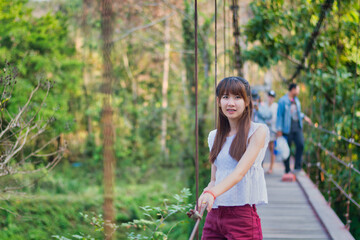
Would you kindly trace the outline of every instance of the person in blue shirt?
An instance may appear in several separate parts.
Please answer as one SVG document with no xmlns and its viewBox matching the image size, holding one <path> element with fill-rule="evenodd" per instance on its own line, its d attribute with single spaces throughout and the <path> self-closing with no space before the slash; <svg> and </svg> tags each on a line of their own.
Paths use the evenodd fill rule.
<svg viewBox="0 0 360 240">
<path fill-rule="evenodd" d="M 295 82 L 289 85 L 289 92 L 279 99 L 278 104 L 277 117 L 276 122 L 277 136 L 283 136 L 287 139 L 290 149 L 293 141 L 296 147 L 295 158 L 295 162 L 294 173 L 300 172 L 301 168 L 302 157 L 304 146 L 304 139 L 302 130 L 303 128 L 303 119 L 311 124 L 311 120 L 303 113 L 301 111 L 301 106 L 298 96 L 300 89 Z M 284 161 L 285 169 L 285 173 L 290 173 L 290 156 Z"/>
</svg>

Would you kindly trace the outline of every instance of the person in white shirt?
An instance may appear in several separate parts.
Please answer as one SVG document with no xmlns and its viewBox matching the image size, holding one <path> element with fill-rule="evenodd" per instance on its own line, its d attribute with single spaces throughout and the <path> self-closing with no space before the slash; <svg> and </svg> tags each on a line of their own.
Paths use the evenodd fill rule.
<svg viewBox="0 0 360 240">
<path fill-rule="evenodd" d="M 240 77 L 226 77 L 218 85 L 216 89 L 216 93 L 219 110 L 217 128 L 209 133 L 208 140 L 210 152 L 209 160 L 211 163 L 211 180 L 199 198 L 197 207 L 199 211 L 207 205 L 208 214 L 205 221 L 202 236 L 202 240 L 213 239 L 262 239 L 262 233 L 260 219 L 256 211 L 256 205 L 262 204 L 266 204 L 268 200 L 266 186 L 262 164 L 270 137 L 270 132 L 268 127 L 264 124 L 252 122 L 253 106 L 251 96 L 251 90 L 248 81 Z"/>
<path fill-rule="evenodd" d="M 269 127 L 270 129 L 270 135 L 269 150 L 271 154 L 270 164 L 269 168 L 267 172 L 269 174 L 271 174 L 273 170 L 273 167 L 275 159 L 274 147 L 275 143 L 277 130 L 276 129 L 276 121 L 278 105 L 275 101 L 276 94 L 274 90 L 270 90 L 268 93 L 268 101 L 267 105 L 271 112 L 272 116 Z"/>
</svg>

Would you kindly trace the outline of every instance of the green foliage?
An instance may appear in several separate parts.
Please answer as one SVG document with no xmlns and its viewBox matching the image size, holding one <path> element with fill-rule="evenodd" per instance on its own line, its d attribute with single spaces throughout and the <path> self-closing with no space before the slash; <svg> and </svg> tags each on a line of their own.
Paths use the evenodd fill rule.
<svg viewBox="0 0 360 240">
<path fill-rule="evenodd" d="M 0 223 L 2 230 L 0 233 L 0 239 L 8 240 L 27 239 L 49 239 L 51 235 L 57 234 L 62 235 L 64 231 L 71 233 L 77 234 L 80 232 L 93 233 L 92 228 L 83 222 L 82 217 L 77 213 L 88 211 L 97 211 L 100 201 L 89 198 L 85 198 L 87 199 L 77 196 L 52 195 L 44 196 L 30 196 L 26 199 L 18 197 L 13 197 L 6 201 L 6 205 L 3 205 L 7 210 L 2 209 L 0 213 Z M 96 234 L 93 236 L 101 237 L 101 234 Z"/>
<path fill-rule="evenodd" d="M 80 215 L 83 217 L 84 221 L 93 226 L 95 232 L 104 232 L 104 225 L 105 223 L 103 218 L 101 214 L 97 215 L 98 216 L 94 215 L 90 218 L 88 214 L 83 214 L 85 213 L 80 212 Z M 80 234 L 75 234 L 70 237 L 72 237 L 71 239 L 66 237 L 57 235 L 53 235 L 52 237 L 60 240 L 82 239 L 83 240 L 95 240 L 95 238 L 89 234 L 79 233 Z M 115 232 L 118 227 L 116 224 L 111 224 L 111 225 Z"/>
<path fill-rule="evenodd" d="M 84 237 L 86 239 L 103 239 L 102 196 L 102 190 L 99 184 L 95 186 L 90 183 L 89 177 L 85 178 L 80 169 L 75 172 L 84 180 L 78 182 L 79 186 L 73 189 L 69 183 L 74 175 L 70 175 L 69 167 L 60 179 L 60 173 L 55 175 L 53 181 L 61 183 L 63 188 L 71 187 L 62 191 L 67 194 L 52 193 L 51 187 L 47 188 L 42 186 L 41 190 L 36 190 L 36 195 L 30 194 L 24 196 L 2 196 L 9 200 L 4 200 L 0 212 L 0 225 L 3 231 L 0 232 L 0 239 L 50 239 L 51 235 L 60 238 L 76 239 L 75 235 Z M 190 192 L 183 190 L 180 194 L 176 194 L 181 184 L 170 184 L 176 181 L 171 180 L 174 175 L 174 170 L 162 175 L 161 179 L 169 179 L 169 184 L 165 184 L 163 180 L 151 180 L 144 184 L 124 184 L 118 181 L 115 192 L 117 193 L 114 201 L 116 210 L 116 222 L 114 226 L 116 230 L 116 239 L 125 239 L 130 229 L 119 227 L 123 223 L 132 222 L 136 219 L 148 219 L 146 211 L 138 206 L 162 206 L 149 208 L 157 209 L 162 211 L 163 216 L 168 216 L 159 229 L 166 234 L 172 226 L 173 228 L 170 233 L 171 239 L 185 239 L 191 225 L 185 212 L 189 206 L 186 202 Z M 149 214 L 154 218 L 154 222 L 160 219 L 155 210 Z M 131 231 L 137 234 L 144 234 L 141 229 L 133 228 Z M 173 200 L 164 200 L 170 196 L 174 196 Z"/>
<path fill-rule="evenodd" d="M 0 6 L 0 25 L 3 26 L 0 30 L 0 59 L 5 59 L 19 69 L 18 87 L 14 91 L 14 99 L 8 107 L 10 113 L 17 111 L 17 106 L 22 105 L 26 102 L 28 95 L 37 83 L 39 78 L 45 78 L 51 81 L 55 81 L 58 87 L 54 91 L 52 95 L 48 97 L 46 107 L 41 111 L 44 118 L 48 118 L 53 115 L 54 110 L 57 110 L 54 117 L 58 120 L 54 126 L 54 135 L 64 131 L 64 125 L 73 119 L 69 111 L 69 103 L 81 93 L 78 86 L 80 63 L 72 57 L 76 54 L 73 42 L 69 38 L 67 19 L 61 12 L 49 13 L 39 17 L 35 17 L 32 10 L 26 5 L 27 1 L 21 0 L 15 0 L 13 1 L 1 1 Z M 34 99 L 35 102 L 39 102 L 43 98 L 45 93 L 43 93 Z M 4 63 L 0 63 L 1 70 L 4 66 Z"/>
<path fill-rule="evenodd" d="M 182 21 L 182 31 L 184 42 L 184 49 L 189 51 L 193 51 L 195 45 L 194 32 L 193 20 L 191 17 L 194 13 L 194 9 L 192 8 L 191 1 L 190 2 L 186 0 L 185 2 L 184 0 L 185 10 L 184 8 L 185 15 Z M 194 58 L 192 55 L 188 54 L 184 54 L 183 59 L 183 60 L 185 64 L 186 73 L 187 85 L 189 93 L 192 94 L 194 93 L 195 80 L 194 77 L 194 67 L 193 67 L 195 63 Z M 190 100 L 192 104 L 193 106 L 195 102 L 194 98 L 193 97 Z"/>
<path fill-rule="evenodd" d="M 309 19 L 316 18 L 316 12 L 313 12 L 318 8 L 318 4 L 315 0 L 312 4 L 306 0 L 299 0 L 292 4 L 281 0 L 275 1 L 257 1 L 259 0 L 251 2 L 250 7 L 254 15 L 254 16 L 248 23 L 245 28 L 244 34 L 247 36 L 247 41 L 252 43 L 258 41 L 261 45 L 257 44 L 244 52 L 244 57 L 248 60 L 256 62 L 261 66 L 269 67 L 274 64 L 283 59 L 281 55 L 290 55 L 300 60 L 300 58 L 306 42 L 316 22 L 306 20 Z"/>
<path fill-rule="evenodd" d="M 91 230 L 80 222 L 85 220 L 76 213 L 88 211 L 81 206 L 93 201 L 95 215 L 100 214 L 103 176 L 102 169 L 102 148 L 100 116 L 101 112 L 102 96 L 99 92 L 101 79 L 100 26 L 98 6 L 94 4 L 94 13 L 87 16 L 90 32 L 88 38 L 82 42 L 80 18 L 82 13 L 81 0 L 40 2 L 17 0 L 0 2 L 0 24 L 4 26 L 0 31 L 0 58 L 6 59 L 19 68 L 19 88 L 14 93 L 14 101 L 6 106 L 11 113 L 25 101 L 27 95 L 39 78 L 47 79 L 57 82 L 40 116 L 45 119 L 55 113 L 56 123 L 52 128 L 53 132 L 28 147 L 29 151 L 53 135 L 63 133 L 61 139 L 68 142 L 68 149 L 62 162 L 56 167 L 54 172 L 45 174 L 35 182 L 20 174 L 10 181 L 18 181 L 30 186 L 22 190 L 35 198 L 28 202 L 21 198 L 10 198 L 6 207 L 26 217 L 30 216 L 37 220 L 24 222 L 11 215 L 4 217 L 5 212 L 1 212 L 1 229 L 5 229 L 0 235 L 0 239 L 10 239 L 16 235 L 20 239 L 26 239 L 28 231 L 31 239 L 49 239 L 52 235 L 65 238 L 89 237 Z M 169 105 L 167 110 L 162 109 L 161 81 L 163 66 L 162 62 L 163 38 L 161 31 L 155 30 L 140 36 L 153 40 L 145 42 L 135 36 L 114 44 L 114 49 L 118 54 L 114 54 L 114 91 L 113 100 L 116 141 L 114 149 L 116 154 L 117 193 L 115 203 L 117 211 L 116 219 L 119 224 L 143 217 L 142 212 L 138 207 L 147 205 L 160 206 L 167 195 L 187 184 L 188 175 L 192 175 L 193 146 L 194 138 L 190 133 L 192 125 L 192 106 L 185 106 L 180 73 L 171 68 L 168 93 Z M 169 158 L 166 162 L 160 148 L 160 135 L 161 117 L 164 110 L 168 112 L 168 123 L 167 146 L 169 150 Z M 176 239 L 184 239 L 189 227 L 184 224 L 175 228 L 171 233 Z M 82 83 L 81 74 L 88 69 L 89 82 Z M 167 219 L 170 227 L 180 220 L 173 215 Z M 171 65 L 176 67 L 181 64 L 172 53 Z M 126 53 L 128 57 L 129 67 L 125 66 L 123 57 Z M 137 24 L 139 19 L 132 20 L 133 14 L 129 14 L 129 22 Z M 207 17 L 207 30 L 211 29 L 211 19 Z M 122 239 L 126 236 L 119 229 L 118 237 Z M 193 33 L 191 21 L 187 21 L 189 30 Z M 38 104 L 44 92 L 33 101 Z M 193 56 L 187 53 L 188 60 L 193 62 Z M 144 18 L 149 24 L 149 16 L 144 13 Z M 193 36 L 188 32 L 189 41 L 193 41 Z M 121 19 L 121 23 L 128 27 L 125 19 Z M 186 99 L 193 102 L 193 94 Z M 5 185 L 9 182 L 2 179 L 1 184 Z M 83 51 L 90 51 L 88 55 L 83 56 Z M 180 36 L 177 44 L 181 45 L 182 41 Z M 189 72 L 194 65 L 188 64 Z M 79 64 L 79 59 L 84 59 L 83 63 Z M 131 85 L 136 81 L 136 89 Z M 87 126 L 87 116 L 91 118 Z M 42 211 L 46 209 L 55 214 Z M 208 45 L 207 54 L 212 46 Z M 77 121 L 75 126 L 73 122 L 74 117 Z M 50 223 L 52 228 L 45 229 Z M 191 42 L 188 50 L 192 51 Z M 193 88 L 186 89 L 193 93 Z M 77 201 L 72 201 L 75 194 Z M 38 109 L 36 104 L 32 111 Z M 81 166 L 74 167 L 76 162 Z M 46 204 L 47 199 L 52 206 Z M 17 200 L 19 204 L 13 207 Z M 188 20 L 193 17 L 190 13 Z M 162 25 L 158 24 L 153 30 Z M 123 30 L 122 24 L 119 29 Z"/>
<path fill-rule="evenodd" d="M 141 229 L 140 233 L 130 232 L 128 235 L 128 239 L 134 240 L 136 239 L 140 240 L 144 239 L 159 240 L 164 240 L 168 239 L 171 232 L 180 222 L 170 225 L 167 222 L 168 218 L 178 213 L 183 213 L 191 207 L 191 204 L 186 204 L 186 200 L 191 194 L 189 189 L 183 189 L 180 194 L 175 194 L 174 197 L 177 203 L 169 204 L 168 199 L 164 199 L 163 207 L 155 207 L 147 206 L 141 207 L 144 213 L 145 218 L 140 219 L 136 219 L 131 222 L 126 223 L 122 224 L 123 227 L 130 228 Z"/>
</svg>

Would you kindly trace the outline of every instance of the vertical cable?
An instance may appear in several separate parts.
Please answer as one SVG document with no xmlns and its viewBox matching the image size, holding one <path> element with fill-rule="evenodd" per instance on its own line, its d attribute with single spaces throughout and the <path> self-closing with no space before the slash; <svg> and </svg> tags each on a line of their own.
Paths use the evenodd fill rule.
<svg viewBox="0 0 360 240">
<path fill-rule="evenodd" d="M 196 207 L 198 206 L 199 186 L 199 174 L 198 153 L 198 19 L 197 4 L 197 0 L 195 0 L 194 4 L 195 9 L 194 13 L 195 31 L 195 45 L 194 49 L 195 53 L 195 72 L 194 70 L 195 77 L 194 75 L 195 83 L 195 99 L 196 97 L 195 106 L 195 142 L 196 147 L 195 156 L 196 186 Z M 199 236 L 197 231 L 197 240 Z"/>
<path fill-rule="evenodd" d="M 226 0 L 223 0 L 223 20 L 224 24 L 223 35 L 224 51 L 224 68 L 223 66 L 224 79 L 226 76 Z"/>
<path fill-rule="evenodd" d="M 231 37 L 228 37 L 228 41 L 227 46 L 229 46 L 231 49 L 232 44 L 232 33 L 231 34 L 232 29 L 231 25 L 232 21 L 232 15 L 230 12 L 228 15 L 228 27 L 227 25 L 228 32 L 228 36 L 231 36 Z M 227 57 L 228 57 L 229 72 L 232 77 L 234 74 L 234 66 L 233 55 L 233 51 L 231 50 L 230 51 Z M 229 9 L 231 9 L 231 2 L 228 2 Z"/>
<path fill-rule="evenodd" d="M 215 96 L 214 104 L 215 120 L 215 130 L 217 126 L 217 109 L 216 96 L 217 78 L 217 0 L 215 0 L 215 84 L 214 88 Z"/>
</svg>

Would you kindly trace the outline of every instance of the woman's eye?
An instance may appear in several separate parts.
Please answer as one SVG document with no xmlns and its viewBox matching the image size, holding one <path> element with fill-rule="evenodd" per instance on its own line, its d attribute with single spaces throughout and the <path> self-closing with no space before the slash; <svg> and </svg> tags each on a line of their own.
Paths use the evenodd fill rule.
<svg viewBox="0 0 360 240">
<path fill-rule="evenodd" d="M 237 99 L 241 99 L 241 97 L 240 96 L 236 96 Z"/>
<path fill-rule="evenodd" d="M 228 98 L 228 96 L 226 95 L 224 95 L 223 98 Z"/>
</svg>

